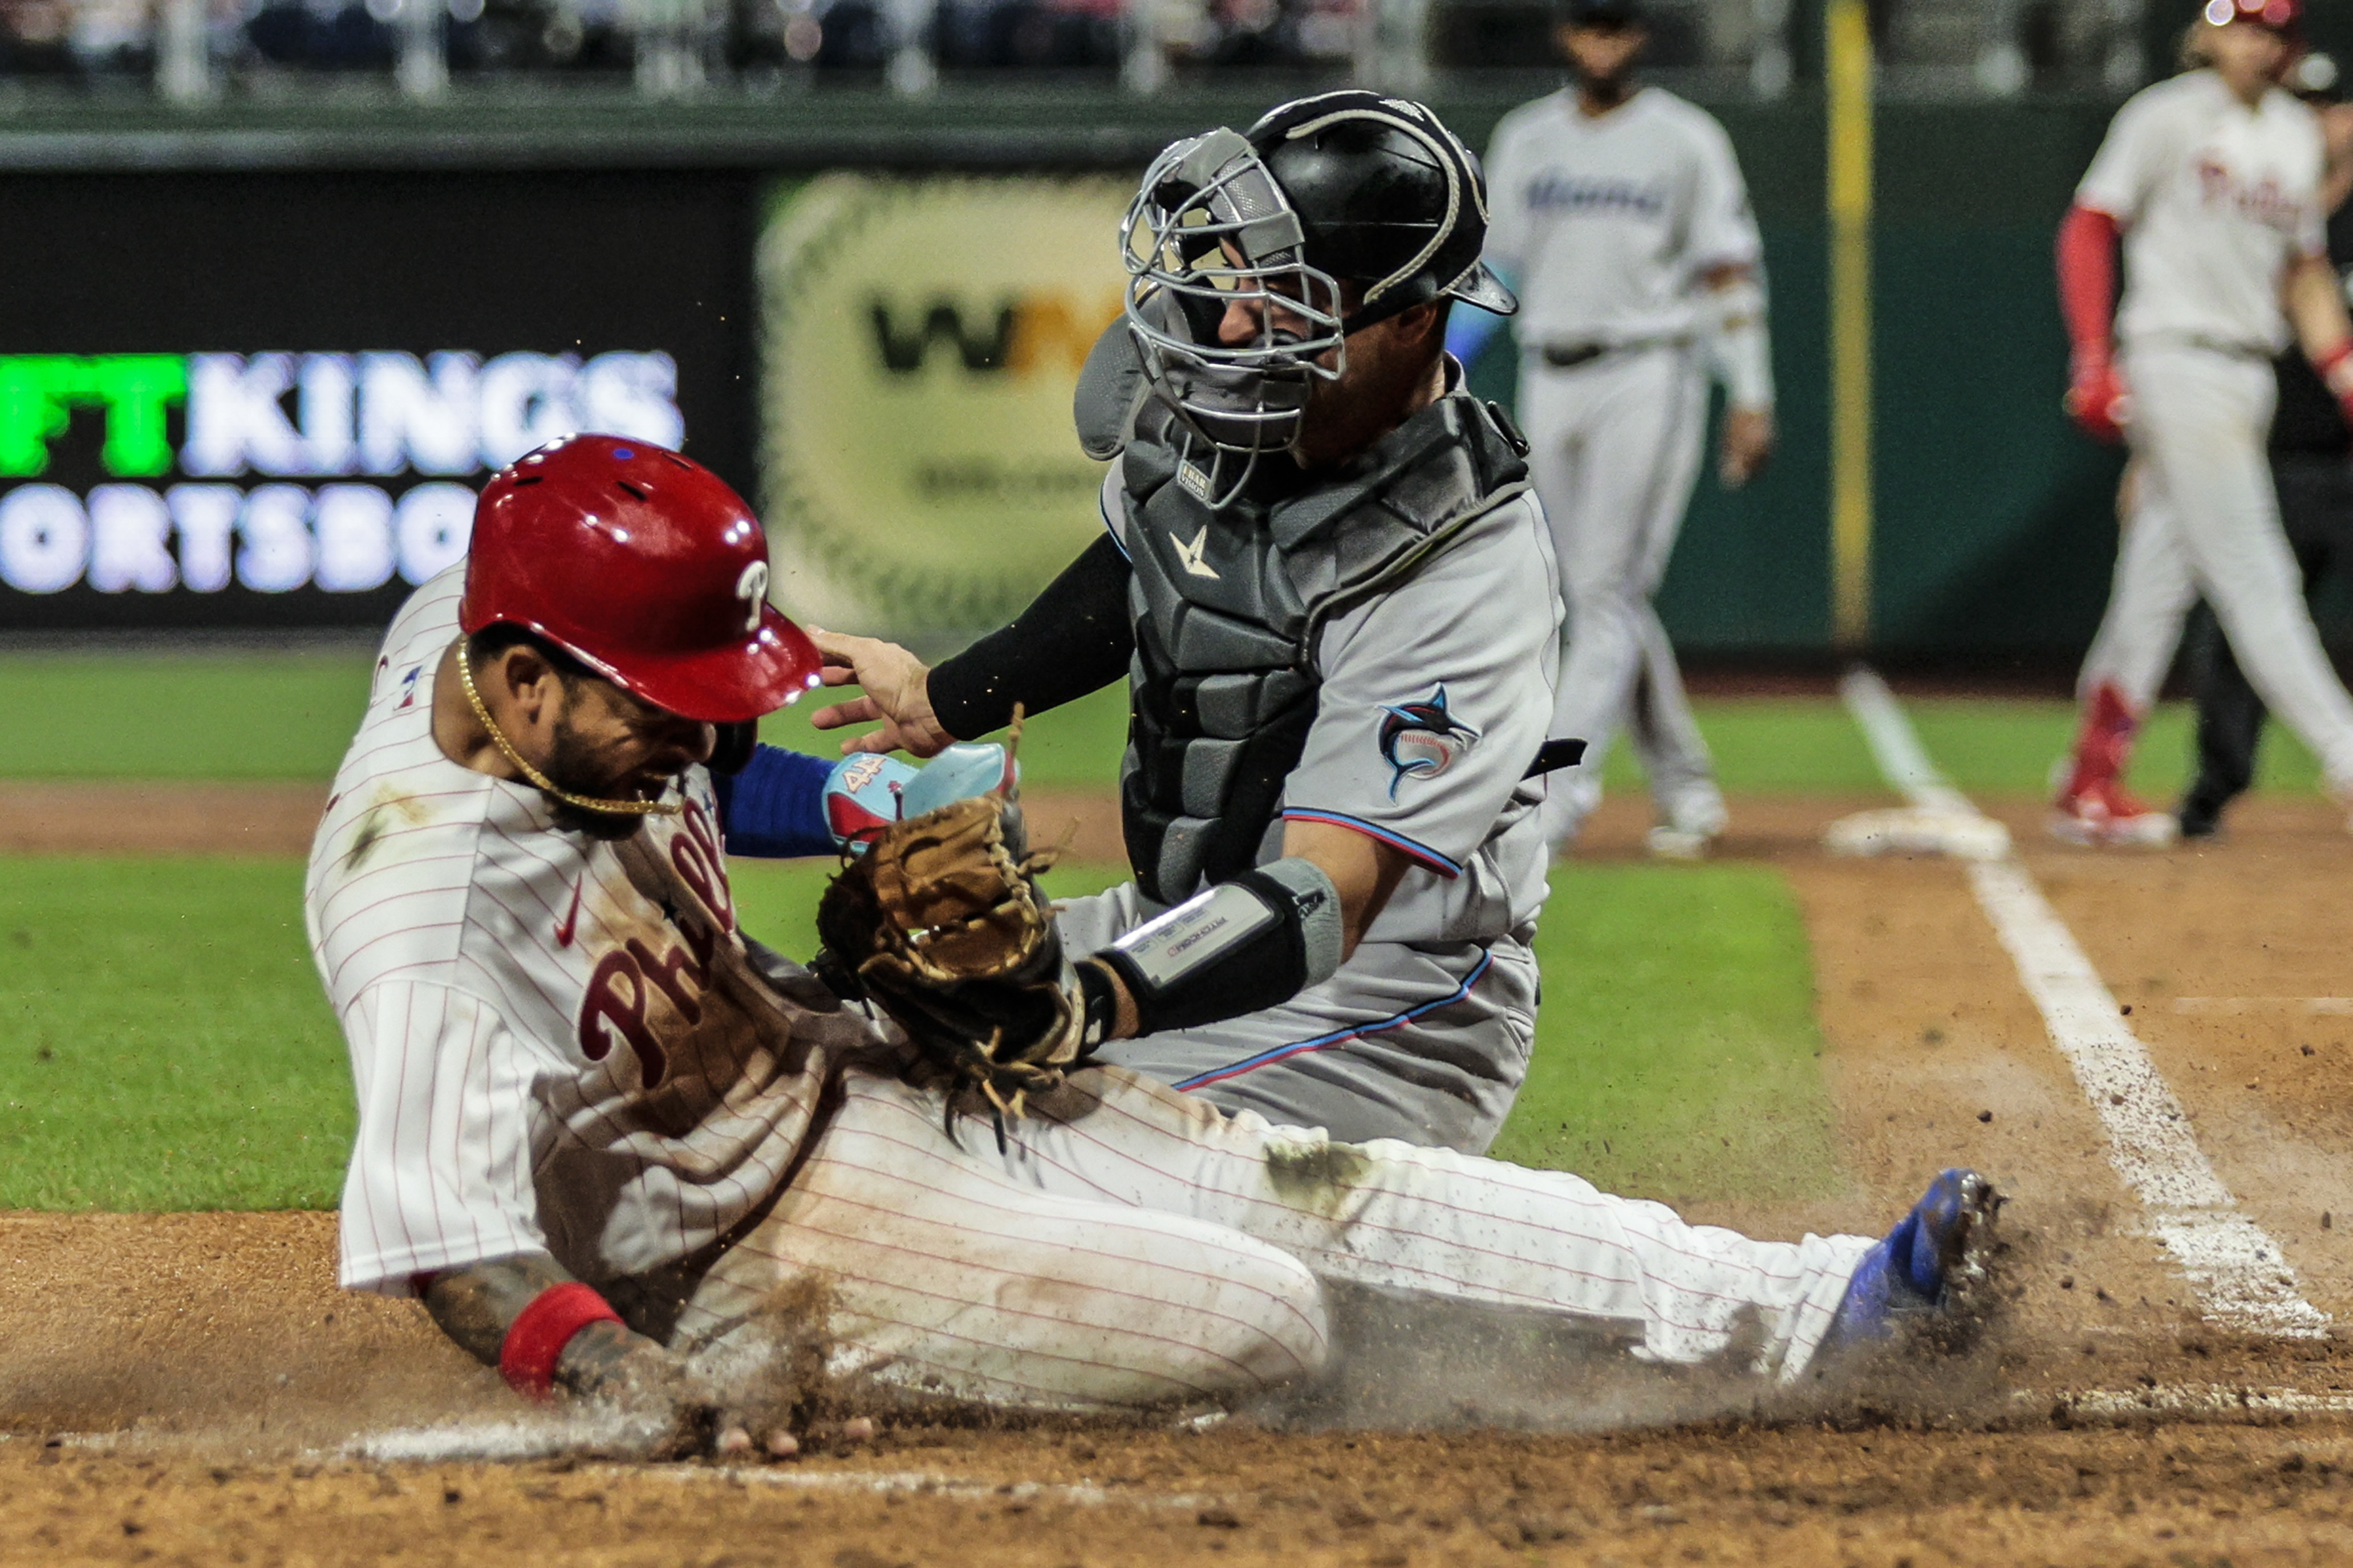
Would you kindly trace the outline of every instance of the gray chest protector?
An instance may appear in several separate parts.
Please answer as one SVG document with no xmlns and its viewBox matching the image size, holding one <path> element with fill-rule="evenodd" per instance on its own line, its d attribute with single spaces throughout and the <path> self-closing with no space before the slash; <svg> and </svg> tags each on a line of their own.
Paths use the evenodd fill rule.
<svg viewBox="0 0 2353 1568">
<path fill-rule="evenodd" d="M 1132 668 L 1130 744 L 1123 763 L 1122 803 L 1126 849 L 1143 893 L 1169 904 L 1258 865 L 1274 824 L 1286 777 L 1298 763 L 1317 708 L 1316 637 L 1329 617 L 1400 583 L 1453 542 L 1480 516 L 1526 489 L 1525 445 L 1499 412 L 1458 391 L 1448 393 L 1345 467 L 1306 480 L 1284 457 L 1273 456 L 1229 500 L 1229 479 L 1207 471 L 1211 457 L 1150 396 L 1133 399 L 1123 462 L 1135 652 Z M 1081 435 L 1096 456 L 1110 456 L 1103 423 L 1090 430 L 1082 388 Z"/>
</svg>

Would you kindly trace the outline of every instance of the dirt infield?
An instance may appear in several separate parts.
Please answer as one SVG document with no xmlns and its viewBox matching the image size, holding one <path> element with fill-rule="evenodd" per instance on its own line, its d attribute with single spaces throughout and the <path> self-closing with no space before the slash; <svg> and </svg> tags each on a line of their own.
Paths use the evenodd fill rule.
<svg viewBox="0 0 2353 1568">
<path fill-rule="evenodd" d="M 1243 1559 L 1301 1564 L 1669 1563 L 2143 1563 L 2158 1568 L 2343 1561 L 2353 1554 L 2353 1344 L 2240 1340 L 2204 1324 L 2109 1162 L 2106 1140 L 1957 867 L 1934 860 L 1831 861 L 1815 848 L 1822 826 L 1867 800 L 1739 799 L 1726 853 L 1778 866 L 1794 888 L 1816 951 L 1820 1011 L 1852 1192 L 1809 1205 L 1708 1204 L 1695 1216 L 1788 1235 L 1807 1227 L 1877 1228 L 1943 1163 L 1979 1164 L 2006 1187 L 2005 1310 L 1973 1355 L 1835 1396 L 1822 1408 L 1755 1407 L 1704 1422 L 1604 1435 L 1617 1398 L 1489 1373 L 1439 1430 L 1271 1431 L 1240 1417 L 1207 1430 L 1077 1425 L 1017 1431 L 895 1425 L 871 1448 L 764 1467 L 621 1466 L 582 1456 L 493 1463 L 420 1457 L 493 1447 L 515 1409 L 496 1381 L 446 1345 L 413 1308 L 332 1290 L 332 1218 L 315 1215 L 0 1217 L 0 1560 L 333 1562 L 522 1560 L 587 1563 L 1096 1565 Z M 2351 837 L 2320 805 L 2256 801 L 2224 843 L 2155 855 L 2094 855 L 2042 846 L 2031 805 L 2006 812 L 2033 872 L 2122 1003 L 2244 1211 L 2281 1243 L 2315 1306 L 2353 1322 L 2353 1091 Z M 1637 853 L 1641 809 L 1614 801 L 1594 827 L 1588 854 Z M 1437 1346 L 1393 1350 L 1402 1371 L 1447 1385 Z M 0 795 L 0 844 L 23 827 L 14 794 Z M 1501 1409 L 1539 1430 L 1493 1430 Z"/>
</svg>

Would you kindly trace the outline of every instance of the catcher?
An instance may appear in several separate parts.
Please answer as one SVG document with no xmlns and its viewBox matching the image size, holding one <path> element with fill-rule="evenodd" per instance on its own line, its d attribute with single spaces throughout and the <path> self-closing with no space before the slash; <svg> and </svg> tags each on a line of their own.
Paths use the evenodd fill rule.
<svg viewBox="0 0 2353 1568">
<path fill-rule="evenodd" d="M 821 821 L 821 764 L 760 747 L 723 787 L 710 771 L 722 734 L 803 692 L 820 670 L 810 641 L 765 603 L 765 539 L 747 507 L 715 477 L 675 453 L 608 437 L 575 437 L 526 457 L 484 489 L 468 560 L 421 587 L 396 618 L 314 845 L 306 882 L 306 929 L 353 1059 L 359 1121 L 342 1205 L 340 1282 L 349 1289 L 417 1297 L 449 1337 L 533 1396 L 559 1389 L 616 1401 L 665 1447 L 790 1448 L 814 1367 L 930 1396 L 1059 1410 L 1230 1402 L 1317 1373 L 1328 1356 L 1325 1281 L 1544 1311 L 1588 1321 L 1651 1360 L 1689 1363 L 1737 1352 L 1784 1382 L 1915 1317 L 1943 1312 L 1978 1267 L 1995 1202 L 1981 1177 L 1947 1171 L 1885 1242 L 1840 1236 L 1759 1242 L 1551 1173 L 1391 1142 L 1356 1146 L 1237 1114 L 1086 1057 L 1089 1009 L 1043 910 L 1012 802 L 994 792 L 884 826 L 825 900 L 830 969 L 871 1000 L 854 1005 L 738 931 L 726 851 L 786 842 L 733 831 L 733 816 L 758 805 L 770 826 Z M 774 1335 L 774 1308 L 789 1299 L 809 1333 Z M 1214 949 L 1229 911 L 1186 928 Z"/>
<path fill-rule="evenodd" d="M 1082 446 L 1113 463 L 1100 499 L 1107 531 L 1013 624 L 932 670 L 894 644 L 818 633 L 830 682 L 858 681 L 866 695 L 817 714 L 818 727 L 882 719 L 855 748 L 925 755 L 1124 678 L 1133 718 L 1122 780 L 1123 821 L 1134 882 L 1063 910 L 1092 1011 L 1110 1059 L 1279 1123 L 1484 1152 L 1525 1079 L 1538 994 L 1533 929 L 1546 889 L 1540 769 L 1580 748 L 1547 748 L 1562 616 L 1550 536 L 1527 479 L 1526 446 L 1499 409 L 1470 396 L 1442 343 L 1454 303 L 1508 314 L 1516 303 L 1480 262 L 1487 207 L 1475 161 L 1427 108 L 1370 92 L 1344 90 L 1280 106 L 1242 134 L 1224 129 L 1176 143 L 1149 170 L 1120 235 L 1131 278 L 1124 317 L 1095 345 L 1076 398 Z M 1201 921 L 1217 941 L 1184 939 Z"/>
</svg>

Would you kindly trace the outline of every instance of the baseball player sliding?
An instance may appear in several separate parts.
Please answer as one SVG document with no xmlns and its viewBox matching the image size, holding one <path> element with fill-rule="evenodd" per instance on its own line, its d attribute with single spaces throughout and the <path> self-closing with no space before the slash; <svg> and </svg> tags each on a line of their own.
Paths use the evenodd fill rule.
<svg viewBox="0 0 2353 1568">
<path fill-rule="evenodd" d="M 1588 741 L 1583 765 L 1559 776 L 1544 808 L 1545 837 L 1556 849 L 1572 842 L 1601 796 L 1601 766 L 1612 735 L 1625 725 L 1649 780 L 1659 819 L 1648 840 L 1655 855 L 1696 858 L 1726 826 L 1723 797 L 1653 604 L 1698 475 L 1712 368 L 1729 394 L 1718 468 L 1727 487 L 1744 484 L 1764 466 L 1774 444 L 1774 399 L 1759 237 L 1728 137 L 1706 110 L 1633 78 L 1647 37 L 1640 0 L 1567 0 L 1557 40 L 1575 70 L 1576 86 L 1515 109 L 1497 128 L 1487 160 L 1494 207 L 1485 249 L 1488 265 L 1521 293 L 1519 418 L 1531 440 L 1530 469 L 1554 538 L 1569 625 L 1551 731 Z M 1500 323 L 1494 317 L 1463 314 L 1450 331 L 1450 347 L 1467 363 Z"/>
<path fill-rule="evenodd" d="M 1485 207 L 1475 161 L 1428 109 L 1398 99 L 1345 90 L 1283 104 L 1251 127 L 1180 141 L 1155 162 L 1124 225 L 1128 308 L 1092 353 L 1076 401 L 1082 445 L 1113 463 L 1100 498 L 1106 531 L 1016 622 L 933 669 L 890 643 L 818 633 L 833 681 L 857 680 L 865 696 L 814 716 L 818 727 L 884 720 L 854 747 L 925 755 L 1123 679 L 1132 693 L 1121 806 L 1134 882 L 1063 908 L 1061 926 L 1080 952 L 1107 946 L 1210 886 L 1246 921 L 1261 920 L 1261 893 L 1323 911 L 1293 957 L 1268 949 L 1217 994 L 1152 1006 L 1105 1058 L 1275 1122 L 1482 1152 L 1492 1142 L 1524 1078 L 1533 1038 L 1538 975 L 1531 946 L 1547 860 L 1539 821 L 1560 616 L 1550 542 L 1527 481 L 1524 443 L 1496 411 L 1467 395 L 1441 343 L 1451 307 L 1508 312 L 1515 302 L 1480 264 Z"/>
<path fill-rule="evenodd" d="M 1074 966 L 1045 911 L 1009 793 L 974 795 L 882 829 L 819 908 L 828 969 L 856 1005 L 740 933 L 725 857 L 818 821 L 824 764 L 760 747 L 723 789 L 709 770 L 719 733 L 799 694 L 819 671 L 809 640 L 765 602 L 768 563 L 760 524 L 723 482 L 679 455 L 617 437 L 576 437 L 527 456 L 484 489 L 468 560 L 420 588 L 394 621 L 309 862 L 305 917 L 317 963 L 351 1049 L 359 1121 L 341 1213 L 342 1284 L 422 1300 L 445 1332 L 529 1394 L 561 1389 L 615 1402 L 665 1449 L 789 1449 L 793 1389 L 760 1354 L 780 1300 L 800 1301 L 837 1371 L 930 1396 L 1059 1410 L 1229 1402 L 1319 1374 L 1328 1357 L 1325 1281 L 1571 1316 L 1670 1364 L 1718 1357 L 1737 1339 L 1760 1373 L 1786 1380 L 1952 1304 L 1956 1282 L 1978 1268 L 1995 1201 L 1981 1177 L 1947 1171 L 1888 1237 L 1760 1242 L 1597 1191 L 1582 1180 L 1388 1141 L 1356 1145 L 1216 1107 L 1124 1069 L 1094 1064 L 1091 969 L 1111 984 L 1119 1025 L 1296 961 L 1309 919 L 1281 874 L 1250 885 L 1257 914 L 1214 888 Z"/>
<path fill-rule="evenodd" d="M 2277 84 L 2296 47 L 2297 0 L 2211 0 L 2197 28 L 2196 47 L 2211 63 L 2141 91 L 2118 112 L 2061 229 L 2058 259 L 2063 309 L 2073 349 L 2069 411 L 2103 439 L 2129 439 L 2141 477 L 2127 516 L 2110 602 L 2079 680 L 2084 719 L 2052 824 L 2060 837 L 2088 844 L 2167 844 L 2176 834 L 2176 820 L 2136 799 L 2122 782 L 2133 739 L 2172 658 L 2189 605 L 2203 593 L 2253 688 L 2318 754 L 2331 793 L 2353 805 L 2353 702 L 2328 666 L 2305 604 L 2263 454 L 2276 395 L 2270 362 L 2293 335 L 2338 402 L 2353 407 L 2353 329 L 2326 252 L 2320 195 L 2325 153 L 2315 115 Z M 2121 308 L 2110 321 L 2117 236 L 2123 234 L 2126 277 Z"/>
</svg>

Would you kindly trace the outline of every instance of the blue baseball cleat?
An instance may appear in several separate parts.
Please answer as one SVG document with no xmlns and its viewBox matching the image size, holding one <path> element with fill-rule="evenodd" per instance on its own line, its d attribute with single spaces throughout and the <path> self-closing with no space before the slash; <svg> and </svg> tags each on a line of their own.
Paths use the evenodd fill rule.
<svg viewBox="0 0 2353 1568">
<path fill-rule="evenodd" d="M 1893 1339 L 1905 1325 L 1941 1314 L 1951 1306 L 1957 1288 L 1965 1289 L 1984 1276 L 2000 1197 L 1984 1175 L 1968 1169 L 1947 1168 L 1887 1236 L 1868 1251 L 1850 1283 L 1821 1348 L 1826 1354 Z"/>
</svg>

